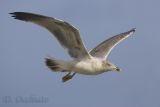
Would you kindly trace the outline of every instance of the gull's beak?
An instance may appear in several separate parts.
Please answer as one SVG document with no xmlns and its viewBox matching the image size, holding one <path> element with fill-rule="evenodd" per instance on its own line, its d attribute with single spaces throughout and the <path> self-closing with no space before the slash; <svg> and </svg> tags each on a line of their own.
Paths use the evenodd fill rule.
<svg viewBox="0 0 160 107">
<path fill-rule="evenodd" d="M 121 71 L 121 69 L 117 67 L 116 66 L 116 71 L 119 71 L 117 72 Z"/>
</svg>

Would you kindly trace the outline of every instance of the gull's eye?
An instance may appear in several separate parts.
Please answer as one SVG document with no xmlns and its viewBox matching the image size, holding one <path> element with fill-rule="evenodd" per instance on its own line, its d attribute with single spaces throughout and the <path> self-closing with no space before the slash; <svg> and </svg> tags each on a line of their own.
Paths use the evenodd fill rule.
<svg viewBox="0 0 160 107">
<path fill-rule="evenodd" d="M 109 63 L 107 63 L 107 66 L 111 66 L 111 64 Z"/>
</svg>

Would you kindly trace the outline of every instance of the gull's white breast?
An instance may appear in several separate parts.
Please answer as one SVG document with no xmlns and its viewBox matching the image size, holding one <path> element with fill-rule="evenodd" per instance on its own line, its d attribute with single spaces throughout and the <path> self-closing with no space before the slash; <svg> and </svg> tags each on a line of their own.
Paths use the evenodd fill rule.
<svg viewBox="0 0 160 107">
<path fill-rule="evenodd" d="M 91 75 L 96 75 L 104 72 L 105 71 L 102 63 L 102 60 L 94 57 L 89 58 L 91 59 L 84 59 L 80 61 L 75 62 L 74 60 L 73 63 L 74 61 L 74 65 L 72 71 L 76 72 L 80 74 Z"/>
</svg>

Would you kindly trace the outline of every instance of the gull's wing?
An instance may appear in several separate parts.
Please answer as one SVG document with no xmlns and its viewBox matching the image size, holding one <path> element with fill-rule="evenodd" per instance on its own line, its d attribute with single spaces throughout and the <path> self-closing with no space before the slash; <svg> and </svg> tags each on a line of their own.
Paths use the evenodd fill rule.
<svg viewBox="0 0 160 107">
<path fill-rule="evenodd" d="M 132 29 L 126 32 L 119 34 L 108 39 L 104 41 L 96 47 L 90 51 L 90 55 L 92 55 L 92 56 L 104 59 L 106 59 L 113 48 L 119 43 L 125 39 L 130 36 L 135 32 L 135 28 Z"/>
<path fill-rule="evenodd" d="M 67 48 L 68 52 L 69 53 L 71 57 L 76 58 L 80 58 L 85 56 L 89 56 L 89 55 L 80 37 L 79 31 L 74 27 L 68 23 L 64 21 L 49 17 L 36 14 L 29 13 L 23 12 L 16 12 L 12 13 L 9 14 L 12 14 L 15 19 L 18 19 L 23 21 L 32 22 L 41 26 L 45 28 L 51 32 L 57 39 L 64 48 Z"/>
</svg>

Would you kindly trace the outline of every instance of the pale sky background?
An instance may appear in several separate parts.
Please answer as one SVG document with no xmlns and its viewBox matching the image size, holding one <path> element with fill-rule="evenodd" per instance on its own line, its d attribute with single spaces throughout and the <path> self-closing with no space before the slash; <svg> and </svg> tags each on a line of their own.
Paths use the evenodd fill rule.
<svg viewBox="0 0 160 107">
<path fill-rule="evenodd" d="M 0 107 L 45 107 L 113 107 L 160 107 L 160 60 L 160 0 L 0 0 L 0 45 Z M 120 72 L 110 72 L 95 76 L 76 75 L 73 79 L 65 83 L 61 83 L 61 78 L 65 74 L 52 72 L 44 65 L 44 57 L 51 56 L 61 59 L 70 59 L 67 53 L 60 45 L 54 37 L 46 30 L 36 25 L 16 20 L 13 19 L 8 13 L 17 11 L 28 12 L 35 13 L 58 18 L 67 21 L 79 29 L 83 40 L 88 50 L 93 48 L 102 41 L 116 34 L 121 33 L 136 27 L 136 31 L 133 36 L 129 38 L 117 46 L 111 53 L 109 57 L 109 60 L 119 66 L 123 70 Z M 18 98 L 29 100 L 31 97 L 42 98 L 47 98 L 47 102 L 25 102 L 21 101 L 17 102 Z"/>
</svg>

